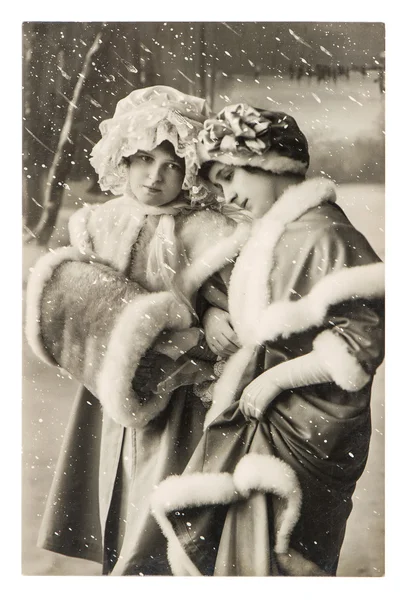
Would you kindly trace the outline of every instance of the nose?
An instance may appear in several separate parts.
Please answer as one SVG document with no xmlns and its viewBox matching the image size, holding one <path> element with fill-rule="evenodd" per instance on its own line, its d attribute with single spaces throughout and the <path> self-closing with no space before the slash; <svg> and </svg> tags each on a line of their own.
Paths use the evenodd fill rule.
<svg viewBox="0 0 407 600">
<path fill-rule="evenodd" d="M 238 196 L 236 193 L 232 192 L 224 194 L 225 200 L 225 202 L 228 204 L 232 203 L 239 204 Z"/>
<path fill-rule="evenodd" d="M 238 196 L 237 195 L 233 190 L 233 189 L 228 186 L 224 184 L 222 186 L 223 194 L 225 201 L 225 203 L 230 204 L 228 203 L 236 202 Z"/>
<path fill-rule="evenodd" d="M 148 177 L 152 183 L 158 183 L 162 181 L 163 177 L 163 169 L 161 165 L 156 163 L 152 163 L 148 171 Z"/>
</svg>

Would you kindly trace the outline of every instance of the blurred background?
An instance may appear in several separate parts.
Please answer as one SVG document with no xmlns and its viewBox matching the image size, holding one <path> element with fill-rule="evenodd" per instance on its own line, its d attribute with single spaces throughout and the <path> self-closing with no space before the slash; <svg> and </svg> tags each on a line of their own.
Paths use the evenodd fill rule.
<svg viewBox="0 0 407 600">
<path fill-rule="evenodd" d="M 88 159 L 92 148 L 99 138 L 99 122 L 112 116 L 117 101 L 135 89 L 161 83 L 206 98 L 214 111 L 227 104 L 246 101 L 259 107 L 285 111 L 293 115 L 309 140 L 311 162 L 308 177 L 324 175 L 338 183 L 339 202 L 355 226 L 366 236 L 380 258 L 384 259 L 385 171 L 385 31 L 383 23 L 327 22 L 146 22 L 132 23 L 28 22 L 23 24 L 23 159 L 22 170 L 23 203 L 23 303 L 27 277 L 34 262 L 49 249 L 68 244 L 67 221 L 72 212 L 86 203 L 99 202 L 110 196 L 101 193 Z M 99 575 L 100 567 L 94 563 L 67 558 L 36 548 L 37 533 L 77 383 L 37 360 L 23 339 L 22 470 L 22 573 L 26 575 Z M 382 576 L 384 572 L 384 365 L 380 366 L 375 379 L 372 403 L 372 440 L 368 464 L 356 490 L 338 572 L 339 576 Z"/>
</svg>

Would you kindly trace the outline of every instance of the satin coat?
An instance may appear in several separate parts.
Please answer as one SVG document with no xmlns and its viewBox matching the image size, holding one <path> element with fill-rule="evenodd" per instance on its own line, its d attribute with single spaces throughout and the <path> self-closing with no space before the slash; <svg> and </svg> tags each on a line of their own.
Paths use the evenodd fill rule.
<svg viewBox="0 0 407 600">
<path fill-rule="evenodd" d="M 383 299 L 349 291 L 346 298 L 328 306 L 321 321 L 315 326 L 306 325 L 286 335 L 284 309 L 275 323 L 281 332 L 255 347 L 243 374 L 246 380 L 283 361 L 310 351 L 318 335 L 327 331 L 347 347 L 344 354 L 333 352 L 332 361 L 338 364 L 338 381 L 348 378 L 346 359 L 351 355 L 365 383 L 360 389 L 349 391 L 337 383 L 288 390 L 274 401 L 263 423 L 246 423 L 237 408 L 237 399 L 202 432 L 206 410 L 188 385 L 168 395 L 164 403 L 159 399 L 147 404 L 147 419 L 132 427 L 122 425 L 110 417 L 95 396 L 95 370 L 89 363 L 101 365 L 103 350 L 94 353 L 94 338 L 98 349 L 110 346 L 116 315 L 121 315 L 123 299 L 131 305 L 141 289 L 107 265 L 71 260 L 58 266 L 42 287 L 40 309 L 41 337 L 47 350 L 60 367 L 67 368 L 84 386 L 75 403 L 48 500 L 39 539 L 40 546 L 65 554 L 103 562 L 105 573 L 122 574 L 229 575 L 334 574 L 351 506 L 351 495 L 367 460 L 370 432 L 370 393 L 373 374 L 383 358 Z M 365 239 L 354 229 L 334 202 L 333 190 L 308 182 L 304 195 L 313 199 L 299 216 L 289 217 L 273 249 L 273 265 L 266 282 L 256 287 L 270 305 L 300 300 L 329 275 L 353 267 L 380 263 Z M 258 457 L 278 458 L 286 477 L 295 473 L 290 493 L 301 491 L 301 507 L 288 532 L 289 552 L 274 551 L 284 510 L 274 463 L 258 464 Z M 232 305 L 244 300 L 247 275 L 251 270 L 255 281 L 259 254 L 252 255 L 237 278 L 238 261 L 224 273 L 224 292 L 235 289 Z M 214 245 L 223 232 L 212 222 L 206 231 L 201 225 L 194 235 L 185 236 L 193 249 L 194 239 Z M 248 472 L 260 475 L 255 485 L 244 470 L 237 471 L 243 457 L 255 458 Z M 131 472 L 126 474 L 124 456 L 131 447 Z M 212 487 L 201 474 L 215 476 Z M 239 393 L 239 376 L 230 385 Z M 144 416 L 145 404 L 137 407 Z M 215 229 L 215 238 L 207 233 Z"/>
<path fill-rule="evenodd" d="M 352 508 L 352 494 L 366 464 L 371 432 L 370 397 L 373 376 L 384 356 L 383 271 L 378 258 L 364 237 L 353 227 L 335 201 L 335 190 L 324 184 L 322 190 L 308 181 L 282 199 L 279 206 L 259 224 L 249 250 L 243 249 L 232 271 L 228 269 L 214 284 L 229 292 L 229 308 L 242 344 L 248 339 L 249 358 L 243 370 L 225 367 L 222 393 L 231 395 L 231 403 L 220 415 L 207 422 L 207 428 L 183 475 L 170 478 L 159 486 L 153 501 L 154 513 L 168 539 L 168 554 L 174 573 L 180 575 L 335 575 L 347 520 Z M 264 371 L 280 363 L 311 352 L 315 346 L 319 348 L 334 373 L 335 382 L 287 389 L 273 401 L 261 422 L 245 420 L 238 407 L 242 387 Z M 264 317 L 244 313 L 245 296 L 252 280 L 258 291 L 251 299 L 253 308 L 265 302 Z M 282 227 L 280 218 L 302 202 L 309 207 Z M 264 274 L 262 252 L 267 244 L 271 246 L 270 269 Z M 312 315 L 312 310 L 319 301 L 323 309 L 317 320 Z M 264 342 L 251 345 L 250 340 L 263 332 Z"/>
<path fill-rule="evenodd" d="M 168 322 L 167 309 L 184 320 L 184 327 L 191 323 L 189 312 L 182 304 L 172 304 L 172 296 L 156 290 L 149 290 L 145 270 L 149 244 L 157 223 L 157 217 L 149 217 L 142 227 L 135 246 L 123 248 L 123 237 L 119 237 L 122 253 L 131 258 L 123 274 L 95 254 L 86 255 L 69 248 L 58 250 L 38 263 L 29 282 L 27 320 L 31 346 L 43 359 L 66 370 L 82 384 L 73 405 L 37 541 L 40 547 L 70 556 L 83 558 L 102 563 L 104 573 L 123 574 L 171 574 L 166 554 L 166 541 L 150 511 L 150 495 L 155 486 L 166 477 L 183 471 L 202 434 L 205 409 L 201 401 L 193 392 L 193 383 L 199 381 L 213 355 L 190 359 L 184 352 L 200 350 L 202 335 L 196 326 L 185 331 L 183 348 L 178 350 L 169 345 L 167 355 L 155 356 L 154 373 L 164 372 L 165 390 L 146 399 L 135 397 L 133 406 L 127 397 L 117 398 L 121 408 L 117 411 L 99 378 L 102 372 L 104 382 L 137 383 L 137 365 L 129 363 L 134 347 L 146 340 L 145 349 L 159 331 L 149 332 L 142 323 Z M 188 264 L 201 257 L 216 244 L 235 231 L 235 224 L 218 213 L 206 210 L 176 216 L 176 234 L 183 244 Z M 113 369 L 106 373 L 106 357 L 110 349 L 114 357 Z M 137 313 L 127 313 L 142 302 L 144 319 Z M 194 293 L 191 300 L 200 312 L 200 300 Z M 112 229 L 112 236 L 106 238 L 114 252 L 112 237 L 118 233 Z M 136 317 L 144 332 L 137 337 Z M 157 313 L 157 298 L 166 300 Z M 227 262 L 227 253 L 222 251 L 220 264 Z M 122 389 L 118 383 L 110 388 L 114 392 Z M 132 334 L 126 343 L 125 335 L 129 330 Z M 130 219 L 121 218 L 128 228 Z M 116 335 L 116 346 L 112 352 L 113 339 Z"/>
</svg>

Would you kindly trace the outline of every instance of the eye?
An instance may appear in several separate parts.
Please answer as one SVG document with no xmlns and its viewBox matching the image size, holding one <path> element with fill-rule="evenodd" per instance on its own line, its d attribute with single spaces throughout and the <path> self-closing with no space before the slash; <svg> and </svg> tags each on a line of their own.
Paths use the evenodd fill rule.
<svg viewBox="0 0 407 600">
<path fill-rule="evenodd" d="M 234 170 L 230 168 L 231 169 L 227 168 L 222 171 L 220 175 L 221 180 L 225 181 L 226 182 L 230 182 L 233 180 Z"/>
<path fill-rule="evenodd" d="M 183 171 L 183 170 L 182 166 L 177 163 L 168 163 L 168 165 L 167 165 L 169 170 L 179 171 L 179 172 Z"/>
<path fill-rule="evenodd" d="M 139 151 L 134 155 L 133 160 L 147 163 L 151 162 L 153 159 L 150 155 L 142 153 Z"/>
</svg>

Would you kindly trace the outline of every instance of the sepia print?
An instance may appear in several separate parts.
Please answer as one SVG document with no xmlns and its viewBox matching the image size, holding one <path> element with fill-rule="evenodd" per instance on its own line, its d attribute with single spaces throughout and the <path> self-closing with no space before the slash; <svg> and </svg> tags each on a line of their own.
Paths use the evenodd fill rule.
<svg viewBox="0 0 407 600">
<path fill-rule="evenodd" d="M 384 573 L 384 357 L 385 25 L 376 22 L 60 22 L 23 22 L 23 292 L 24 314 L 22 430 L 22 575 L 382 577 Z"/>
</svg>

